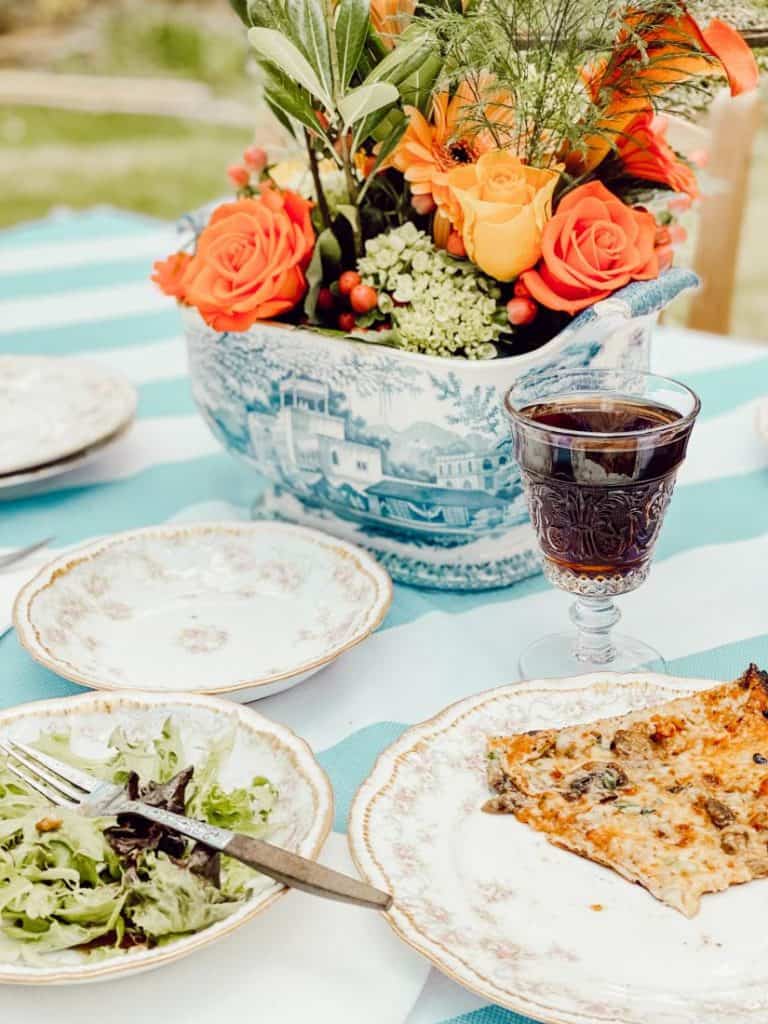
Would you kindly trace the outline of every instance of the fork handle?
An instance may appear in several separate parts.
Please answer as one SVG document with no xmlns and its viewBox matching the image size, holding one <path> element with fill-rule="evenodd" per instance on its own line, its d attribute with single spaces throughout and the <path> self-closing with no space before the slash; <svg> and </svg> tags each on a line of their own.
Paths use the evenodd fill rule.
<svg viewBox="0 0 768 1024">
<path fill-rule="evenodd" d="M 235 833 L 229 843 L 224 847 L 223 852 L 258 870 L 279 882 L 315 895 L 378 910 L 388 910 L 392 903 L 392 896 L 350 876 L 341 873 L 261 840 Z"/>
<path fill-rule="evenodd" d="M 133 813 L 170 828 L 232 857 L 287 886 L 326 898 L 379 910 L 388 910 L 393 900 L 390 895 L 359 880 L 326 867 L 316 862 L 256 838 L 246 836 L 136 801 L 132 801 L 127 805 L 121 806 L 120 813 Z"/>
</svg>

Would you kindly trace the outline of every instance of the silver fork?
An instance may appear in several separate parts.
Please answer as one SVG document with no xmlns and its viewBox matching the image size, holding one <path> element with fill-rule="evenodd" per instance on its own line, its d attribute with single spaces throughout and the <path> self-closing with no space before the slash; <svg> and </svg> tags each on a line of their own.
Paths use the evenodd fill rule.
<svg viewBox="0 0 768 1024">
<path fill-rule="evenodd" d="M 105 782 L 20 742 L 8 738 L 0 741 L 0 748 L 7 756 L 7 768 L 25 784 L 59 807 L 69 808 L 89 817 L 113 816 L 128 813 L 135 814 L 173 830 L 236 859 L 283 884 L 312 894 L 377 910 L 387 910 L 392 904 L 392 896 L 367 884 L 261 840 L 243 835 L 131 799 L 119 785 Z"/>
<path fill-rule="evenodd" d="M 12 551 L 0 557 L 0 571 L 20 561 L 51 543 L 54 538 L 51 536 L 18 549 Z"/>
</svg>

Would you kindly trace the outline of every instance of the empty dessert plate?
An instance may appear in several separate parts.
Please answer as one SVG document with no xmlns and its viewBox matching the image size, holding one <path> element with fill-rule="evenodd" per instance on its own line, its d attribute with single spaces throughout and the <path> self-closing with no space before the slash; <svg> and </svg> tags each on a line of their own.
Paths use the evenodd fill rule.
<svg viewBox="0 0 768 1024">
<path fill-rule="evenodd" d="M 13 613 L 20 642 L 34 658 L 63 677 L 96 689 L 121 690 L 188 691 L 229 695 L 240 701 L 250 701 L 294 686 L 365 638 L 382 622 L 392 599 L 389 575 L 363 550 L 315 531 L 278 522 L 165 525 L 116 535 L 64 555 L 41 570 L 19 593 Z"/>
</svg>

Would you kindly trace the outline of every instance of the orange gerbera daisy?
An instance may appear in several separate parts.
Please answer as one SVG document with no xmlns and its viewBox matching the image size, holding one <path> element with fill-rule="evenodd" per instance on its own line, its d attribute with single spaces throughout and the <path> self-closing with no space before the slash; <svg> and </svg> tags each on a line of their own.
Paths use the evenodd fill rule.
<svg viewBox="0 0 768 1024">
<path fill-rule="evenodd" d="M 453 97 L 446 91 L 436 94 L 433 99 L 431 122 L 427 120 L 415 107 L 405 107 L 410 121 L 406 130 L 388 163 L 402 172 L 410 186 L 413 196 L 431 196 L 438 208 L 448 216 L 454 226 L 458 227 L 461 219 L 461 209 L 448 185 L 448 173 L 457 166 L 474 163 L 484 153 L 496 147 L 487 132 L 461 133 L 461 123 L 477 103 L 478 90 L 465 81 L 458 88 Z M 502 97 L 497 96 L 493 102 L 493 120 L 498 121 L 512 116 Z"/>
</svg>

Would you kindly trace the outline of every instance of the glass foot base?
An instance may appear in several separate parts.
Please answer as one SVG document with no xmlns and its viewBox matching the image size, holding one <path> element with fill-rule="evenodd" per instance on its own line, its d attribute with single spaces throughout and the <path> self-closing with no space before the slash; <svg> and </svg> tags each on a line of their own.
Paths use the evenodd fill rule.
<svg viewBox="0 0 768 1024">
<path fill-rule="evenodd" d="M 612 636 L 612 657 L 606 660 L 582 660 L 576 656 L 576 633 L 561 633 L 547 635 L 537 640 L 525 649 L 519 659 L 519 672 L 521 680 L 567 677 L 601 671 L 628 672 L 643 670 L 663 673 L 667 671 L 666 662 L 659 652 L 649 645 L 635 638 L 619 634 Z"/>
</svg>

